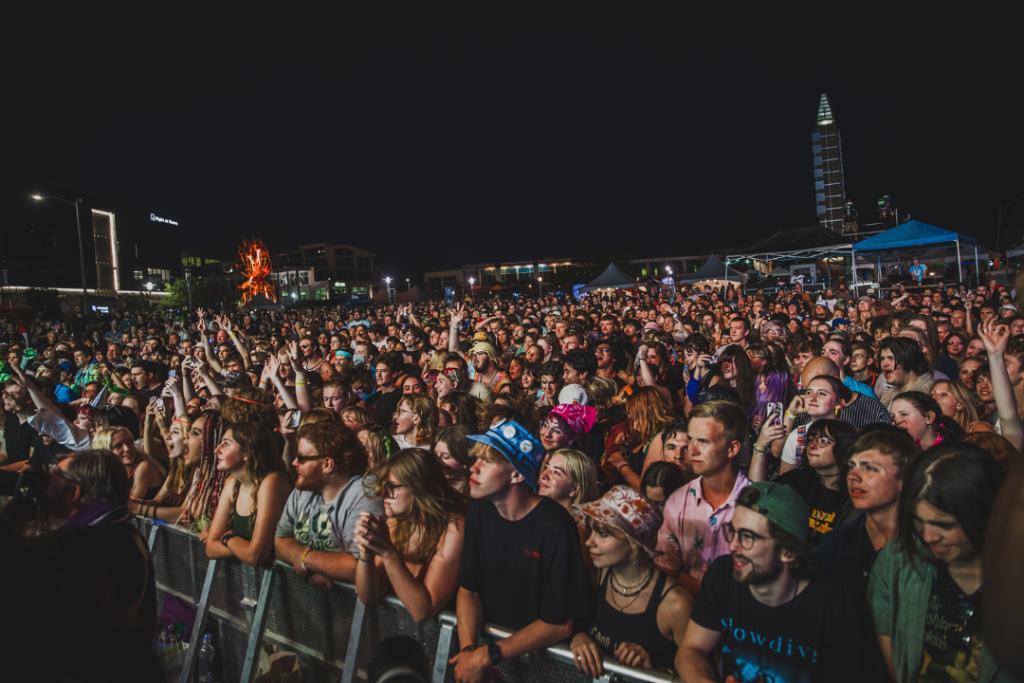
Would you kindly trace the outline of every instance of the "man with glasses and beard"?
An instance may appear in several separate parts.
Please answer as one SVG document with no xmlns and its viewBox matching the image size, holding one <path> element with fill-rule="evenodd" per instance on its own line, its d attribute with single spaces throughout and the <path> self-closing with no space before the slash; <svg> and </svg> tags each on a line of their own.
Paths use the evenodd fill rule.
<svg viewBox="0 0 1024 683">
<path fill-rule="evenodd" d="M 675 660 L 680 678 L 689 682 L 720 680 L 710 659 L 720 647 L 722 673 L 725 681 L 785 681 L 789 682 L 882 680 L 879 651 L 871 644 L 871 624 L 844 584 L 834 577 L 814 573 L 813 553 L 808 542 L 808 507 L 793 489 L 770 482 L 758 482 L 747 487 L 738 496 L 736 512 L 725 528 L 731 553 L 716 560 L 705 575 L 681 646 Z"/>
<path fill-rule="evenodd" d="M 275 550 L 277 558 L 291 564 L 298 575 L 312 584 L 328 590 L 334 580 L 354 581 L 359 552 L 354 539 L 355 525 L 361 513 L 368 512 L 378 516 L 383 513 L 382 500 L 365 496 L 362 477 L 366 467 L 366 453 L 356 436 L 348 430 L 328 424 L 310 424 L 299 429 L 297 437 L 297 453 L 291 461 L 296 473 L 296 484 L 287 501 L 275 533 Z"/>
</svg>

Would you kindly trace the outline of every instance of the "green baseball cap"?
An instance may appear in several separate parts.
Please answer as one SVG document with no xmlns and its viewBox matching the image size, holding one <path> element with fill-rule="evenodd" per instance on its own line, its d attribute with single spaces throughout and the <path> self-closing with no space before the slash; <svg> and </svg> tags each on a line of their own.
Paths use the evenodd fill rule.
<svg viewBox="0 0 1024 683">
<path fill-rule="evenodd" d="M 802 541 L 807 541 L 809 533 L 809 509 L 802 497 L 791 487 L 773 482 L 763 481 L 749 484 L 748 488 L 756 489 L 760 494 L 758 499 L 750 509 L 764 516 L 779 528 Z"/>
</svg>

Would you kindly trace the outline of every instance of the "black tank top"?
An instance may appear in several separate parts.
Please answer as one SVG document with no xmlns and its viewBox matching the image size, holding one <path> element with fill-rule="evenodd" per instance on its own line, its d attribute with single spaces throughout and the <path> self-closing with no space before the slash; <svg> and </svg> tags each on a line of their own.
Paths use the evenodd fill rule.
<svg viewBox="0 0 1024 683">
<path fill-rule="evenodd" d="M 677 647 L 675 643 L 663 635 L 657 625 L 657 611 L 664 596 L 664 591 L 667 575 L 661 571 L 645 611 L 638 614 L 626 614 L 617 609 L 606 600 L 607 586 L 611 573 L 609 569 L 597 590 L 589 634 L 609 655 L 613 655 L 620 642 L 638 643 L 650 654 L 653 666 L 657 669 L 673 669 Z"/>
</svg>

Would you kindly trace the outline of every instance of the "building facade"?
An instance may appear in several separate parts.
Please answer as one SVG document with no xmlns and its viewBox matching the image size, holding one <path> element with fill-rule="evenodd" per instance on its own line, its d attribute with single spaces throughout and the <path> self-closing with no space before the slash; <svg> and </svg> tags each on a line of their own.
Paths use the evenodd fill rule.
<svg viewBox="0 0 1024 683">
<path fill-rule="evenodd" d="M 302 245 L 293 250 L 273 255 L 270 260 L 273 270 L 271 277 L 276 286 L 280 302 L 342 300 L 366 300 L 370 294 L 370 287 L 376 277 L 375 254 L 355 246 L 340 244 L 317 243 Z"/>
</svg>

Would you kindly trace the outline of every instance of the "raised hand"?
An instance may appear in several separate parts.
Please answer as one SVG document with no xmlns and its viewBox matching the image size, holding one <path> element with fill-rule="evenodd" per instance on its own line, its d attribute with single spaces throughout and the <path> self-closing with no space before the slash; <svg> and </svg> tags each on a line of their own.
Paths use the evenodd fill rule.
<svg viewBox="0 0 1024 683">
<path fill-rule="evenodd" d="M 982 340 L 987 352 L 994 355 L 1002 355 L 1005 351 L 1008 345 L 1010 334 L 1009 327 L 1000 321 L 997 317 L 993 317 L 979 326 L 977 331 L 979 336 Z"/>
</svg>

